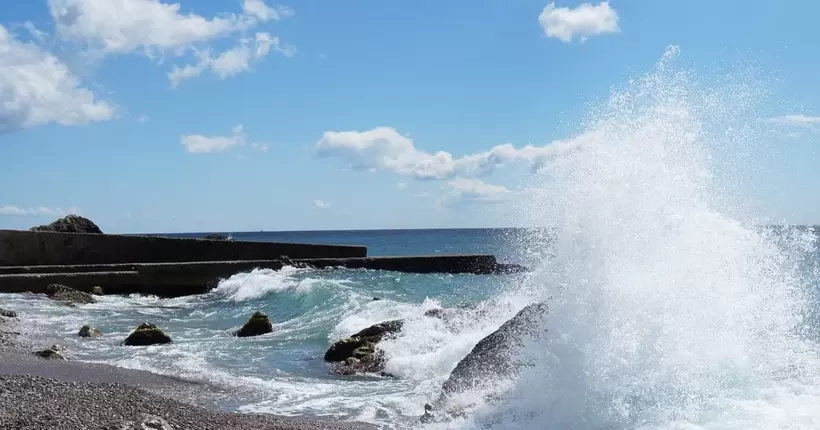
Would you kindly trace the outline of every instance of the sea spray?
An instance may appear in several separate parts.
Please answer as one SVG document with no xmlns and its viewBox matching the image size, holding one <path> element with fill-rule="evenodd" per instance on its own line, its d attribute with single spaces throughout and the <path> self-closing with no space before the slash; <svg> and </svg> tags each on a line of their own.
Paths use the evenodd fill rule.
<svg viewBox="0 0 820 430">
<path fill-rule="evenodd" d="M 815 344 L 801 336 L 804 331 L 806 272 L 800 272 L 800 256 L 815 248 L 809 235 L 795 241 L 781 235 L 777 241 L 747 219 L 730 216 L 733 199 L 720 184 L 712 155 L 715 145 L 724 151 L 745 142 L 729 129 L 744 121 L 758 84 L 705 87 L 689 72 L 675 68 L 678 48 L 670 48 L 653 72 L 612 93 L 608 100 L 590 111 L 587 131 L 541 162 L 536 184 L 529 191 L 529 223 L 547 227 L 548 237 L 542 240 L 548 255 L 530 282 L 518 288 L 534 301 L 549 299 L 551 311 L 542 323 L 548 331 L 544 338 L 530 339 L 520 358 L 534 366 L 522 368 L 519 376 L 509 384 L 499 384 L 500 401 L 487 402 L 473 410 L 468 420 L 449 425 L 506 428 L 620 429 L 627 428 L 820 428 L 820 363 Z"/>
</svg>

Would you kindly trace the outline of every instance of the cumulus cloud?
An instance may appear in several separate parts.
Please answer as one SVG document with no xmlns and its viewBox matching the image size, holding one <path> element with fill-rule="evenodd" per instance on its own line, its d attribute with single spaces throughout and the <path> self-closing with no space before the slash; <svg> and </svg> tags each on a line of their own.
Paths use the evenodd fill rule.
<svg viewBox="0 0 820 430">
<path fill-rule="evenodd" d="M 35 44 L 22 42 L 15 38 L 0 24 L 0 131 L 12 131 L 50 123 L 72 126 L 111 119 L 114 114 L 114 106 L 97 98 L 93 92 L 82 86 L 80 81 L 63 62 L 53 55 L 43 50 Z"/>
<path fill-rule="evenodd" d="M 278 37 L 274 37 L 266 32 L 256 33 L 254 38 L 243 38 L 239 40 L 236 46 L 213 57 L 208 49 L 201 52 L 196 64 L 180 67 L 175 64 L 168 76 L 174 89 L 184 80 L 199 76 L 204 70 L 209 70 L 221 79 L 225 79 L 245 71 L 250 71 L 254 65 L 269 54 L 272 50 L 281 53 L 286 56 L 292 56 L 295 51 L 292 47 L 282 45 Z"/>
<path fill-rule="evenodd" d="M 140 50 L 150 55 L 161 53 L 178 55 L 191 45 L 212 40 L 240 30 L 244 30 L 260 22 L 279 19 L 288 15 L 285 9 L 272 9 L 261 0 L 244 0 L 242 14 L 224 14 L 218 17 L 208 18 L 192 13 L 182 13 L 180 3 L 164 3 L 159 0 L 49 0 L 49 7 L 59 35 L 65 40 L 75 41 L 111 53 L 126 53 Z"/>
<path fill-rule="evenodd" d="M 489 184 L 478 179 L 472 178 L 457 178 L 447 183 L 448 192 L 442 197 L 441 202 L 447 206 L 452 206 L 468 204 L 494 204 L 506 202 L 511 198 L 512 192 L 504 186 Z"/>
<path fill-rule="evenodd" d="M 616 33 L 620 31 L 618 24 L 618 16 L 616 11 L 610 6 L 608 1 L 604 1 L 597 5 L 593 5 L 589 3 L 584 3 L 575 8 L 563 7 L 556 7 L 554 2 L 547 5 L 539 16 L 539 22 L 546 36 L 556 38 L 568 43 L 576 36 L 583 41 L 590 36 L 611 33 Z"/>
<path fill-rule="evenodd" d="M 241 124 L 234 127 L 230 136 L 205 136 L 196 134 L 192 135 L 185 135 L 181 137 L 181 144 L 185 147 L 185 151 L 189 153 L 200 153 L 221 152 L 229 149 L 235 146 L 244 144 L 246 137 Z"/>
<path fill-rule="evenodd" d="M 588 134 L 566 141 L 555 141 L 548 145 L 538 146 L 528 145 L 518 148 L 508 143 L 496 146 L 487 151 L 456 157 L 445 151 L 430 153 L 418 149 L 410 138 L 389 127 L 380 127 L 367 131 L 325 132 L 322 138 L 315 145 L 318 155 L 324 157 L 337 157 L 346 160 L 354 170 L 385 170 L 420 179 L 449 179 L 459 177 L 472 177 L 485 175 L 504 165 L 519 162 L 528 162 L 537 165 L 550 157 L 574 150 L 591 138 Z"/>
<path fill-rule="evenodd" d="M 0 206 L 0 215 L 15 216 L 57 216 L 62 217 L 71 214 L 79 214 L 81 211 L 77 208 L 69 208 L 66 210 L 59 208 L 35 207 L 26 208 L 8 205 Z"/>
<path fill-rule="evenodd" d="M 181 66 L 175 65 L 169 76 L 174 87 L 182 80 L 198 76 L 208 68 L 223 79 L 251 69 L 252 64 L 274 50 L 289 56 L 295 52 L 294 48 L 282 45 L 279 39 L 261 31 L 252 39 L 240 38 L 235 47 L 215 55 L 211 54 L 210 43 L 239 33 L 243 34 L 261 23 L 278 20 L 293 15 L 293 11 L 283 6 L 270 7 L 262 0 L 243 0 L 241 13 L 225 13 L 212 17 L 182 12 L 180 3 L 168 3 L 157 0 L 48 0 L 57 33 L 62 40 L 76 43 L 100 55 L 113 54 L 142 53 L 151 58 L 166 56 L 180 56 L 192 52 L 199 53 L 197 64 Z"/>
<path fill-rule="evenodd" d="M 331 204 L 322 200 L 317 200 L 312 201 L 313 206 L 318 209 L 327 209 L 331 207 Z"/>
<path fill-rule="evenodd" d="M 820 124 L 820 116 L 808 116 L 804 114 L 796 114 L 792 115 L 788 115 L 772 117 L 767 119 L 766 121 L 774 124 L 785 125 L 803 125 Z"/>
</svg>

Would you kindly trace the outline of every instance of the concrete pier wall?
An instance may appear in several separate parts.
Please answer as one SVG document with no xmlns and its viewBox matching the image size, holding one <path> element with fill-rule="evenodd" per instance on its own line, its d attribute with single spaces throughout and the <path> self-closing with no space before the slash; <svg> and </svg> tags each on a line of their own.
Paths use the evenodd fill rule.
<svg viewBox="0 0 820 430">
<path fill-rule="evenodd" d="M 132 263 L 250 260 L 270 260 L 284 255 L 294 259 L 319 258 L 340 258 L 363 257 L 367 256 L 367 248 L 363 246 L 330 245 L 232 241 L 146 236 L 134 236 L 99 234 L 64 233 L 0 230 L 0 266 L 73 265 Z"/>
</svg>

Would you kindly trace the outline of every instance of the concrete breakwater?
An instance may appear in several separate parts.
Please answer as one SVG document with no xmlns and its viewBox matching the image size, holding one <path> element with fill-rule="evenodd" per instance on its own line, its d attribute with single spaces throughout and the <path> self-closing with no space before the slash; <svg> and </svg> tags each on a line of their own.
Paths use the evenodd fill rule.
<svg viewBox="0 0 820 430">
<path fill-rule="evenodd" d="M 253 242 L 160 237 L 0 230 L 0 292 L 13 293 L 26 292 L 43 293 L 49 284 L 59 284 L 90 293 L 95 286 L 102 287 L 106 294 L 142 294 L 171 297 L 205 293 L 217 285 L 219 281 L 237 273 L 260 269 L 280 270 L 285 264 L 297 264 L 318 269 L 341 268 L 383 270 L 418 273 L 485 274 L 510 273 L 524 270 L 521 266 L 499 263 L 493 255 L 453 255 L 368 257 L 364 246 Z"/>
</svg>

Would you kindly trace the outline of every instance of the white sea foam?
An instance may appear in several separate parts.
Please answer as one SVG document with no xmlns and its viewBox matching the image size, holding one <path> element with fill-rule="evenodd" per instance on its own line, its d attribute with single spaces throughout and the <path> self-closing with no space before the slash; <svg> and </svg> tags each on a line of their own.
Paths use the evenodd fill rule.
<svg viewBox="0 0 820 430">
<path fill-rule="evenodd" d="M 798 270 L 799 256 L 814 249 L 811 239 L 790 240 L 782 237 L 776 242 L 753 224 L 754 216 L 735 217 L 738 206 L 716 174 L 712 152 L 755 143 L 753 134 L 732 132 L 742 129 L 757 91 L 757 84 L 705 87 L 690 73 L 674 67 L 678 50 L 670 49 L 655 71 L 617 92 L 591 113 L 582 143 L 571 152 L 546 161 L 533 188 L 527 213 L 531 222 L 549 227 L 550 239 L 543 242 L 550 255 L 538 269 L 533 281 L 519 289 L 534 300 L 550 299 L 550 312 L 542 323 L 548 331 L 544 338 L 530 339 L 520 356 L 535 365 L 522 369 L 519 377 L 496 388 L 503 400 L 483 403 L 465 420 L 445 424 L 450 427 L 611 429 L 616 428 L 820 429 L 820 360 L 816 344 L 802 337 L 807 274 Z"/>
</svg>

